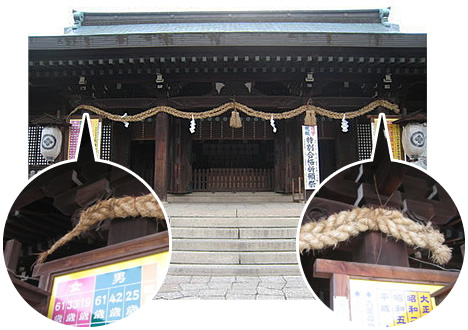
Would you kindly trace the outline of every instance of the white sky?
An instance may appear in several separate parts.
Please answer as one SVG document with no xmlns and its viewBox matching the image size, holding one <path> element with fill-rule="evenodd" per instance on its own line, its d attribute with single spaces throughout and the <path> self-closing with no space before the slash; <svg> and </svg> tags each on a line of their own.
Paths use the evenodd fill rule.
<svg viewBox="0 0 468 330">
<path fill-rule="evenodd" d="M 72 16 L 72 10 L 93 11 L 182 11 L 217 10 L 268 10 L 329 9 L 371 9 L 392 7 L 389 21 L 400 25 L 403 32 L 426 32 L 427 24 L 427 16 L 421 13 L 420 1 L 400 0 L 367 0 L 341 1 L 337 0 L 315 1 L 293 0 L 250 0 L 222 1 L 218 0 L 198 1 L 177 0 L 152 2 L 139 0 L 123 1 L 116 0 L 112 1 L 104 0 L 99 1 L 81 0 L 70 0 L 68 1 L 53 1 L 53 5 L 45 6 L 43 1 L 30 2 L 28 13 L 33 16 L 34 24 L 28 25 L 28 35 L 42 35 L 46 34 L 53 35 L 62 33 L 64 27 L 69 26 L 73 23 Z"/>
</svg>

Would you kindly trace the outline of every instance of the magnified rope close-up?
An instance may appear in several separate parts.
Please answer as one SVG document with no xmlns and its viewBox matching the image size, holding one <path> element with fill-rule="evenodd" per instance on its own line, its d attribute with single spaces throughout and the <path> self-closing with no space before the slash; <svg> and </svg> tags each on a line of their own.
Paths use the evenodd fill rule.
<svg viewBox="0 0 468 330">
<path fill-rule="evenodd" d="M 65 245 L 73 239 L 83 233 L 89 230 L 94 225 L 104 220 L 110 219 L 142 217 L 155 218 L 157 221 L 166 219 L 158 202 L 151 193 L 143 196 L 129 196 L 118 198 L 112 198 L 105 200 L 99 201 L 94 205 L 88 208 L 81 213 L 78 224 L 69 232 L 62 237 L 56 242 L 46 251 L 42 252 L 37 259 L 36 264 L 40 264 L 44 262 L 48 256 L 55 252 L 59 248 Z"/>
<path fill-rule="evenodd" d="M 315 222 L 308 222 L 301 227 L 299 237 L 299 249 L 300 253 L 311 250 L 320 250 L 329 247 L 336 247 L 338 244 L 367 231 L 379 231 L 398 240 L 401 240 L 410 246 L 429 250 L 433 261 L 438 264 L 443 265 L 450 260 L 452 255 L 451 248 L 443 244 L 445 240 L 444 235 L 434 228 L 430 223 L 423 225 L 405 217 L 400 211 L 381 207 L 379 208 L 357 208 L 347 211 L 343 211 L 331 215 Z"/>
</svg>

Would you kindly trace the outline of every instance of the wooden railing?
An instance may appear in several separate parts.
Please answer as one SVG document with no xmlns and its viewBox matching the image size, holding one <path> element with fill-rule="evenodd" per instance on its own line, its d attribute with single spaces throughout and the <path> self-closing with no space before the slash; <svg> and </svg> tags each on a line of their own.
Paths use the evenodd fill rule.
<svg viewBox="0 0 468 330">
<path fill-rule="evenodd" d="M 303 181 L 302 177 L 298 177 L 297 180 L 297 185 L 295 182 L 294 178 L 291 179 L 291 184 L 292 198 L 293 202 L 300 202 L 305 201 L 306 197 L 305 195 L 306 193 L 303 186 Z M 297 194 L 296 192 L 297 189 Z"/>
<path fill-rule="evenodd" d="M 194 169 L 193 174 L 193 191 L 273 191 L 273 169 L 234 168 L 213 168 L 211 169 Z"/>
</svg>

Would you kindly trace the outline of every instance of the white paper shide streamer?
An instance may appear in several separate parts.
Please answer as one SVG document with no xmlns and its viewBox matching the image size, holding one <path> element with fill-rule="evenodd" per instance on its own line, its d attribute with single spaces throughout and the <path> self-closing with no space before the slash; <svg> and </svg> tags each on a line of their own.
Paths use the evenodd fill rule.
<svg viewBox="0 0 468 330">
<path fill-rule="evenodd" d="M 123 123 L 126 129 L 127 127 L 128 129 L 129 123 L 130 122 L 125 122 L 127 121 L 123 122 Z M 123 113 L 125 114 L 120 117 L 123 118 L 124 118 L 128 116 L 128 114 L 127 113 Z"/>
<path fill-rule="evenodd" d="M 195 133 L 196 123 L 194 119 L 194 117 L 192 114 L 192 120 L 191 118 L 189 130 L 191 134 L 194 134 Z"/>
<path fill-rule="evenodd" d="M 275 125 L 275 121 L 273 117 L 273 115 L 272 115 L 270 120 L 270 124 L 272 128 L 274 134 L 275 133 L 277 132 L 277 129 Z"/>
<path fill-rule="evenodd" d="M 343 114 L 343 116 L 341 124 L 341 128 L 343 133 L 344 133 L 348 132 L 349 126 L 349 124 L 347 120 L 346 119 L 346 114 Z"/>
</svg>

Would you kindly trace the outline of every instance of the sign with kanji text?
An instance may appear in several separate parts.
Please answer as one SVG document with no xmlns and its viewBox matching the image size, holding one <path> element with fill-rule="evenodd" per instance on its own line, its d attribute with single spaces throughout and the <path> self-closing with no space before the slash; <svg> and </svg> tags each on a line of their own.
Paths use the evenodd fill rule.
<svg viewBox="0 0 468 330">
<path fill-rule="evenodd" d="M 392 118 L 386 118 L 390 143 L 391 143 L 392 154 L 394 159 L 404 160 L 404 155 L 402 150 L 401 135 L 401 129 L 400 125 L 392 123 L 398 119 Z M 378 117 L 371 123 L 374 140 L 375 140 L 376 129 L 377 127 Z"/>
<path fill-rule="evenodd" d="M 316 189 L 320 183 L 319 170 L 319 160 L 318 137 L 317 126 L 302 126 L 303 152 L 304 182 L 306 190 Z"/>
<path fill-rule="evenodd" d="M 435 299 L 430 295 L 444 286 L 438 285 L 384 281 L 354 279 L 350 279 L 349 283 L 350 315 L 352 321 L 357 322 L 363 326 L 375 327 L 382 326 L 382 327 L 403 325 L 414 321 L 422 317 L 427 314 L 435 308 Z"/>
<path fill-rule="evenodd" d="M 80 130 L 82 119 L 70 119 L 69 135 L 68 144 L 68 159 L 74 159 L 76 155 L 78 145 Z M 96 118 L 89 119 L 90 120 L 95 148 L 96 148 L 96 156 L 100 159 L 101 139 L 102 123 L 100 119 Z"/>
<path fill-rule="evenodd" d="M 114 322 L 130 315 L 140 308 L 145 302 L 152 299 L 162 282 L 168 266 L 168 251 L 157 254 L 126 261 L 69 274 L 55 277 L 52 290 L 48 313 L 48 318 L 63 324 L 79 327 L 91 327 L 104 325 Z"/>
</svg>

